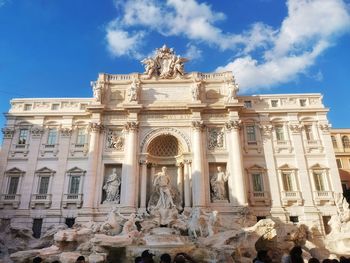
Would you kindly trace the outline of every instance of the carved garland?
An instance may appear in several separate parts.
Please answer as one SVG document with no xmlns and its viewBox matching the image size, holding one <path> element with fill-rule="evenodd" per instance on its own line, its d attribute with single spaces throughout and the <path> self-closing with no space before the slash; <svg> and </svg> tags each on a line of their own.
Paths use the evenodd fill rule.
<svg viewBox="0 0 350 263">
<path fill-rule="evenodd" d="M 231 121 L 233 120 L 229 121 L 225 123 L 225 127 L 228 131 L 233 130 L 231 129 L 237 130 L 241 129 L 242 125 L 242 124 L 241 120 Z"/>
<path fill-rule="evenodd" d="M 4 139 L 11 139 L 13 137 L 15 130 L 12 128 L 3 128 L 2 131 Z"/>
</svg>

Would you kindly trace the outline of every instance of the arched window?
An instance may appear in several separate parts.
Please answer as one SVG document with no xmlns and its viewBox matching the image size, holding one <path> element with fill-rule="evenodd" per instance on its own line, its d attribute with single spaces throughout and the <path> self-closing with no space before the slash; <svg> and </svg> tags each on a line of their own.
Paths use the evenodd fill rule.
<svg viewBox="0 0 350 263">
<path fill-rule="evenodd" d="M 348 136 L 343 136 L 342 139 L 343 147 L 346 148 L 350 148 L 350 141 Z"/>
<path fill-rule="evenodd" d="M 337 142 L 335 136 L 331 136 L 332 143 L 334 148 L 339 148 L 337 146 Z"/>
</svg>

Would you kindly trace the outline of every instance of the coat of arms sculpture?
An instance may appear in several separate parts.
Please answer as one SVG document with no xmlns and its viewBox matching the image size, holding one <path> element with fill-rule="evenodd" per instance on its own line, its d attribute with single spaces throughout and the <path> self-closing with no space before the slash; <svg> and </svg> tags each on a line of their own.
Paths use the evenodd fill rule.
<svg viewBox="0 0 350 263">
<path fill-rule="evenodd" d="M 145 73 L 148 79 L 152 78 L 153 76 L 158 77 L 163 79 L 174 78 L 178 76 L 185 76 L 184 66 L 184 62 L 188 61 L 188 59 L 180 57 L 180 56 L 175 54 L 173 48 L 169 48 L 165 45 L 162 47 L 158 49 L 156 54 L 154 58 L 149 57 L 141 61 L 145 66 Z"/>
</svg>

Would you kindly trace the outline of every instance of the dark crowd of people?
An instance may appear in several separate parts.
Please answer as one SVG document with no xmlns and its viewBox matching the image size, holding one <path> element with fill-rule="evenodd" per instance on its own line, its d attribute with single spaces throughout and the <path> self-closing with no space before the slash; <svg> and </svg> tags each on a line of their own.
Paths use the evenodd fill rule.
<svg viewBox="0 0 350 263">
<path fill-rule="evenodd" d="M 320 260 L 316 258 L 311 258 L 307 261 L 305 261 L 302 254 L 303 254 L 302 248 L 299 246 L 295 246 L 290 250 L 289 254 L 282 257 L 281 262 L 282 263 L 302 263 L 306 262 L 311 263 L 350 263 L 350 258 L 342 257 L 341 256 L 339 260 L 335 259 L 326 259 Z M 253 263 L 271 263 L 273 262 L 272 257 L 273 250 L 259 250 L 256 257 L 253 261 Z"/>
<path fill-rule="evenodd" d="M 160 263 L 184 263 L 188 262 L 192 263 L 196 263 L 196 262 L 192 257 L 185 253 L 180 253 L 176 254 L 173 260 L 172 260 L 170 255 L 167 253 L 165 253 L 160 256 Z M 149 252 L 151 251 L 148 250 L 146 250 L 142 252 L 141 256 L 135 258 L 135 263 L 154 263 L 153 257 L 156 256 L 153 254 Z"/>
<path fill-rule="evenodd" d="M 179 253 L 172 259 L 169 253 L 165 253 L 160 256 L 160 263 L 198 263 L 192 257 L 185 253 Z M 295 246 L 290 250 L 289 254 L 282 257 L 281 263 L 303 263 L 307 261 L 303 257 L 303 252 L 301 246 Z M 256 257 L 253 261 L 253 263 L 272 263 L 273 254 L 273 250 L 259 250 Z M 134 263 L 153 263 L 155 262 L 153 258 L 155 255 L 148 250 L 144 250 L 141 255 L 135 258 Z M 350 258 L 340 257 L 339 261 L 338 259 L 326 259 L 320 260 L 316 258 L 311 258 L 306 262 L 311 263 L 350 263 Z M 85 256 L 80 256 L 76 259 L 76 263 L 85 263 Z M 42 263 L 43 261 L 41 257 L 36 257 L 33 259 L 33 263 Z M 58 261 L 54 261 L 51 263 L 61 263 Z"/>
</svg>

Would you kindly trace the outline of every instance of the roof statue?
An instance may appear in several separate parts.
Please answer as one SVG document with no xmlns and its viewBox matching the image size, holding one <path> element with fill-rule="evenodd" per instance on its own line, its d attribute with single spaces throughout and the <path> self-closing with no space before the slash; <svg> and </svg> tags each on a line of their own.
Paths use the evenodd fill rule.
<svg viewBox="0 0 350 263">
<path fill-rule="evenodd" d="M 178 75 L 183 76 L 185 75 L 184 66 L 184 62 L 188 61 L 188 59 L 180 57 L 180 56 L 175 54 L 173 48 L 169 48 L 165 45 L 162 47 L 157 49 L 156 54 L 153 58 L 149 57 L 144 59 L 140 62 L 145 65 L 145 70 L 144 74 L 146 74 L 148 79 L 152 78 L 153 76 L 162 78 L 163 79 L 174 78 L 178 76 Z"/>
</svg>

